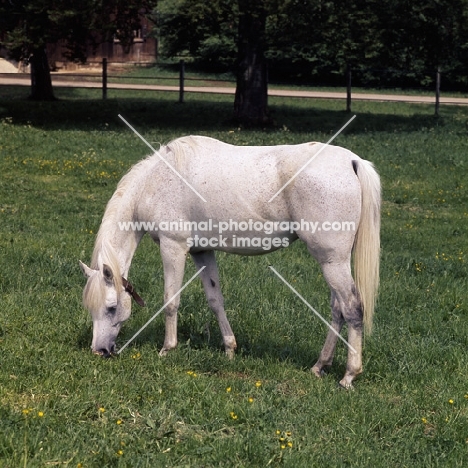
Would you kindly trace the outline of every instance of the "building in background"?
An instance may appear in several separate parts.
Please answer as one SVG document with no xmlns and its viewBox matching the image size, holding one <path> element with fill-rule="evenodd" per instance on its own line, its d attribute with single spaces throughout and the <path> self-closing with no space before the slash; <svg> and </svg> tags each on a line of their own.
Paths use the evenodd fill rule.
<svg viewBox="0 0 468 468">
<path fill-rule="evenodd" d="M 67 50 L 64 43 L 48 44 L 47 49 L 47 53 L 51 70 L 72 70 L 77 68 L 86 67 L 99 66 L 103 58 L 107 58 L 108 62 L 113 66 L 140 65 L 148 65 L 156 62 L 158 55 L 158 40 L 150 34 L 153 28 L 153 23 L 146 18 L 141 16 L 140 29 L 134 31 L 133 43 L 127 50 L 117 38 L 112 41 L 100 41 L 97 33 L 95 39 L 95 45 L 90 43 L 87 47 L 86 53 L 87 61 L 83 64 L 67 59 Z"/>
</svg>

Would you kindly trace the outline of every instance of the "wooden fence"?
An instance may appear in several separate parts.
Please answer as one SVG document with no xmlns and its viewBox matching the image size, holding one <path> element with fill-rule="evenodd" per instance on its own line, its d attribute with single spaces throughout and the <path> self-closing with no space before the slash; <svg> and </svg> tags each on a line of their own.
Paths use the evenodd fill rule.
<svg viewBox="0 0 468 468">
<path fill-rule="evenodd" d="M 126 76 L 122 73 L 116 74 L 109 74 L 109 61 L 105 58 L 96 64 L 97 73 L 63 73 L 53 74 L 53 85 L 57 87 L 98 88 L 102 89 L 102 98 L 106 99 L 110 88 L 114 89 L 166 91 L 177 92 L 179 102 L 183 103 L 187 92 L 196 93 L 235 94 L 236 84 L 234 80 L 218 80 L 203 79 L 187 76 L 184 61 L 180 60 L 178 76 L 169 77 L 165 76 Z M 441 70 L 435 71 L 435 87 L 433 95 L 425 95 L 408 94 L 402 95 L 378 93 L 353 93 L 352 82 L 353 70 L 348 66 L 343 80 L 345 84 L 343 91 L 332 91 L 328 92 L 294 89 L 278 89 L 281 85 L 269 85 L 269 95 L 285 97 L 339 99 L 344 100 L 347 112 L 351 112 L 353 100 L 392 101 L 433 104 L 435 108 L 435 115 L 439 114 L 440 104 L 468 105 L 468 98 L 441 96 Z M 30 76 L 26 74 L 17 74 L 12 73 L 0 75 L 0 85 L 17 85 L 26 86 L 30 85 Z M 170 80 L 174 83 L 170 85 L 148 84 L 151 79 L 160 83 L 165 80 Z M 203 86 L 191 86 L 190 81 L 204 81 Z M 134 83 L 142 79 L 144 83 Z M 178 85 L 173 84 L 178 81 Z"/>
</svg>

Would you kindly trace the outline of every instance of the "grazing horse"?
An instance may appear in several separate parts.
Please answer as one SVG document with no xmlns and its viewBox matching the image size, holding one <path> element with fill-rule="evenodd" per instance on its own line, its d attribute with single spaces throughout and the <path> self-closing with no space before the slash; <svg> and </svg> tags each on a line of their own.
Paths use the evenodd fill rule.
<svg viewBox="0 0 468 468">
<path fill-rule="evenodd" d="M 286 246 L 297 239 L 304 241 L 310 253 L 319 263 L 331 292 L 332 323 L 319 358 L 311 370 L 319 377 L 332 362 L 338 335 L 343 325 L 347 322 L 349 347 L 346 371 L 340 384 L 347 389 L 362 371 L 362 329 L 370 333 L 379 278 L 380 236 L 380 180 L 371 163 L 343 148 L 318 143 L 272 146 L 234 146 L 208 137 L 188 136 L 173 141 L 137 164 L 123 177 L 108 204 L 96 240 L 90 267 L 80 262 L 81 269 L 88 279 L 83 294 L 84 305 L 91 313 L 93 324 L 92 351 L 106 357 L 115 352 L 115 342 L 123 322 L 129 318 L 131 311 L 131 296 L 141 300 L 127 279 L 133 255 L 145 231 L 160 245 L 164 274 L 164 294 L 166 326 L 161 356 L 177 346 L 177 313 L 180 301 L 178 292 L 182 286 L 186 256 L 189 252 L 200 274 L 209 305 L 217 317 L 227 355 L 231 358 L 236 348 L 236 341 L 225 313 L 214 249 L 244 255 L 264 254 Z M 351 258 L 354 251 L 354 281 L 351 272 Z"/>
</svg>

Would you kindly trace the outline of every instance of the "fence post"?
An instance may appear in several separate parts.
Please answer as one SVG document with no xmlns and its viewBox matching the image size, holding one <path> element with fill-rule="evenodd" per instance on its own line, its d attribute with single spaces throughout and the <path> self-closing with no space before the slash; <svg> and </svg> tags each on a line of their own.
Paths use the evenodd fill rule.
<svg viewBox="0 0 468 468">
<path fill-rule="evenodd" d="M 351 67 L 349 63 L 347 63 L 346 69 L 346 73 L 347 93 L 346 108 L 346 112 L 351 112 L 351 82 L 352 78 Z"/>
<path fill-rule="evenodd" d="M 102 61 L 102 96 L 103 100 L 107 99 L 107 58 L 103 58 Z"/>
<path fill-rule="evenodd" d="M 438 67 L 436 71 L 436 92 L 435 111 L 435 115 L 439 117 L 440 97 L 440 90 L 441 76 L 440 67 Z"/>
<path fill-rule="evenodd" d="M 184 101 L 184 83 L 185 67 L 184 60 L 180 60 L 180 64 L 179 83 L 179 103 L 183 103 Z"/>
</svg>

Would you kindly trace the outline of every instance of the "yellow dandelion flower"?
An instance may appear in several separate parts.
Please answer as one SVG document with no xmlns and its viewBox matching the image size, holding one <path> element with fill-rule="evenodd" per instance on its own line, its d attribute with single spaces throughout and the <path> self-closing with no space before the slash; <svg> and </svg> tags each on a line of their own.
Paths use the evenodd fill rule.
<svg viewBox="0 0 468 468">
<path fill-rule="evenodd" d="M 122 456 L 124 452 L 122 451 L 124 450 L 118 450 L 117 453 L 118 456 Z"/>
<path fill-rule="evenodd" d="M 120 420 L 117 420 L 116 423 L 117 425 L 121 425 L 122 424 L 122 420 L 118 419 Z"/>
<path fill-rule="evenodd" d="M 290 448 L 292 448 L 293 444 L 291 441 L 288 441 L 287 446 Z"/>
<path fill-rule="evenodd" d="M 23 415 L 25 415 L 29 414 L 29 409 L 23 409 L 22 412 Z"/>
<path fill-rule="evenodd" d="M 99 413 L 104 413 L 105 412 L 105 408 L 104 407 L 100 407 L 99 409 Z"/>
<path fill-rule="evenodd" d="M 281 433 L 281 431 L 280 430 L 276 430 L 276 435 L 280 435 Z"/>
<path fill-rule="evenodd" d="M 255 385 L 258 389 L 262 384 L 261 381 L 257 381 L 255 384 Z"/>
<path fill-rule="evenodd" d="M 226 390 L 227 393 L 230 393 L 231 391 L 231 387 L 227 387 Z"/>
<path fill-rule="evenodd" d="M 38 417 L 43 417 L 44 415 L 45 414 L 41 411 L 38 412 Z"/>
<path fill-rule="evenodd" d="M 238 416 L 234 413 L 236 412 L 230 412 L 230 417 L 234 420 L 238 419 Z"/>
<path fill-rule="evenodd" d="M 286 434 L 287 437 L 291 437 L 292 434 L 291 431 L 287 431 Z"/>
<path fill-rule="evenodd" d="M 286 447 L 286 445 L 282 444 L 281 447 L 281 448 L 283 451 Z"/>
<path fill-rule="evenodd" d="M 77 466 L 77 468 L 83 468 L 83 467 L 82 463 L 78 463 Z"/>
<path fill-rule="evenodd" d="M 427 424 L 427 420 L 424 416 L 421 420 L 422 420 L 423 424 Z"/>
<path fill-rule="evenodd" d="M 249 403 L 253 403 L 254 399 L 255 398 L 249 397 L 248 401 Z"/>
<path fill-rule="evenodd" d="M 448 402 L 450 404 L 454 404 L 454 400 L 453 399 L 449 399 Z"/>
</svg>

